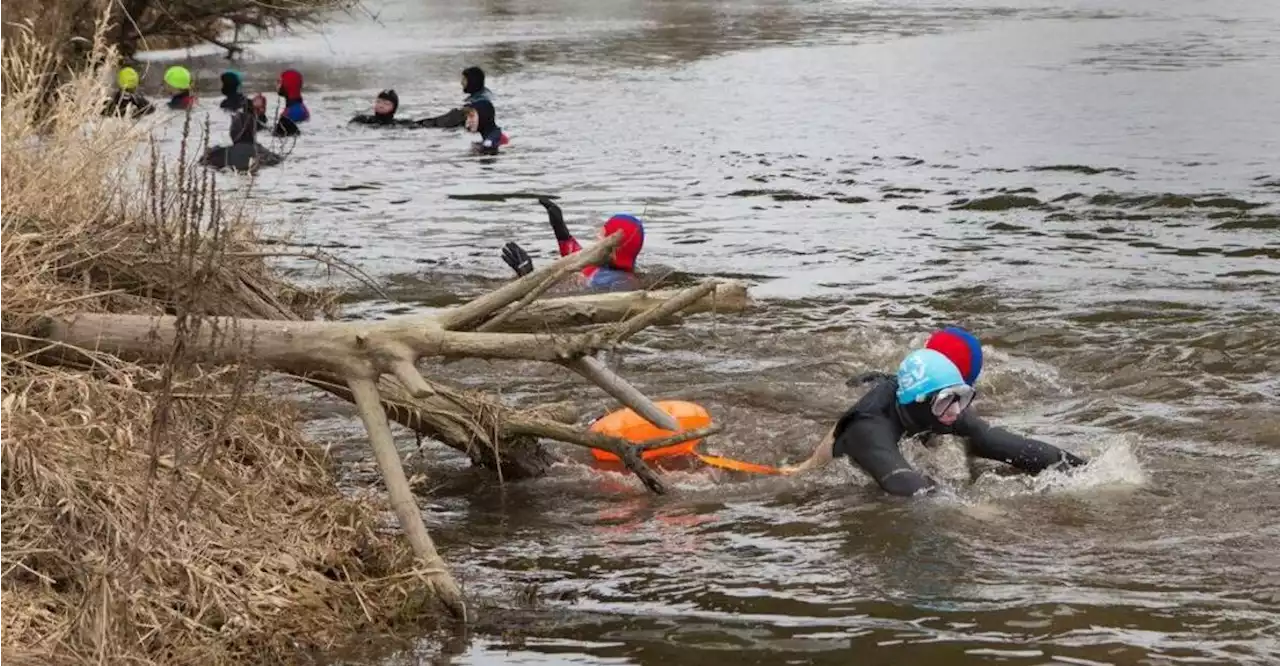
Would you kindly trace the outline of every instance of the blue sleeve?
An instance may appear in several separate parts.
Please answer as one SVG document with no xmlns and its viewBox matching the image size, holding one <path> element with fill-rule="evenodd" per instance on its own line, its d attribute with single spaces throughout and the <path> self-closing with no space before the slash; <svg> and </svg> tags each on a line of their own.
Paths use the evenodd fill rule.
<svg viewBox="0 0 1280 666">
<path fill-rule="evenodd" d="M 285 107 L 282 116 L 296 123 L 309 120 L 309 112 L 307 108 L 304 104 L 300 104 L 289 105 Z"/>
<path fill-rule="evenodd" d="M 589 287 L 594 290 L 620 291 L 632 288 L 635 282 L 634 277 L 631 273 L 607 268 L 599 268 L 592 275 L 588 283 Z"/>
</svg>

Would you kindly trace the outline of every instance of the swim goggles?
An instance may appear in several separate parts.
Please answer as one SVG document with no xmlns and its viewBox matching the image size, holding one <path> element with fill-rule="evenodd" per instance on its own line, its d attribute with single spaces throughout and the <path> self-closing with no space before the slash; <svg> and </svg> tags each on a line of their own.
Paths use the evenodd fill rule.
<svg viewBox="0 0 1280 666">
<path fill-rule="evenodd" d="M 971 403 L 976 393 L 972 386 L 961 384 L 940 390 L 933 396 L 931 407 L 932 414 L 936 417 L 940 417 L 950 410 L 957 414 L 962 413 Z"/>
</svg>

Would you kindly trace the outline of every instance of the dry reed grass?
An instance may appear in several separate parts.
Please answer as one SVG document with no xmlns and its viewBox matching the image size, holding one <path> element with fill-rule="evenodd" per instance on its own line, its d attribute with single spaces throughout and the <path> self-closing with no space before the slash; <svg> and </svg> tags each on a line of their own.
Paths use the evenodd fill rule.
<svg viewBox="0 0 1280 666">
<path fill-rule="evenodd" d="M 435 616 L 435 605 L 403 539 L 383 529 L 384 505 L 343 497 L 322 454 L 299 435 L 293 408 L 255 392 L 258 378 L 239 368 L 202 368 L 185 356 L 182 337 L 161 367 L 143 367 L 90 351 L 50 347 L 28 336 L 45 313 L 76 311 L 175 313 L 191 333 L 211 314 L 279 317 L 316 307 L 317 300 L 273 277 L 253 242 L 253 225 L 218 200 L 212 174 L 182 159 L 171 169 L 154 165 L 139 177 L 134 167 L 146 127 L 98 116 L 107 89 L 88 75 L 71 76 L 53 89 L 54 114 L 39 112 L 48 97 L 49 49 L 33 38 L 4 41 L 5 94 L 2 113 L 0 260 L 4 311 L 2 383 L 2 639 L 5 663 L 226 664 L 303 661 L 311 651 Z M 92 57 L 111 60 L 99 41 Z"/>
</svg>

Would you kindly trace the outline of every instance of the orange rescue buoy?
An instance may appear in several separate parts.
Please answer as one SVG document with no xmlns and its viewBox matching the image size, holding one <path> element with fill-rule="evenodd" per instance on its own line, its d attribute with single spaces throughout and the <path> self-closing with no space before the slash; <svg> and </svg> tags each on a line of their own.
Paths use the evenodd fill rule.
<svg viewBox="0 0 1280 666">
<path fill-rule="evenodd" d="M 675 432 L 658 428 L 628 408 L 609 413 L 590 426 L 590 432 L 626 439 L 636 443 L 670 436 Z M 691 402 L 671 400 L 655 402 L 660 409 L 675 418 L 683 431 L 700 429 L 710 426 L 712 422 L 710 414 L 700 405 Z M 696 455 L 695 448 L 702 440 L 690 440 L 661 448 L 644 451 L 641 456 L 645 461 L 659 458 Z M 592 453 L 598 461 L 619 461 L 616 455 L 593 448 Z"/>
</svg>

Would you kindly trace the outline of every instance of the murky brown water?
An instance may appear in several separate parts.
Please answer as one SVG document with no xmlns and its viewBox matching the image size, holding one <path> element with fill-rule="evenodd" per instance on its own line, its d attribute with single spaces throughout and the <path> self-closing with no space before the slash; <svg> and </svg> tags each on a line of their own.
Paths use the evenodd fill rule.
<svg viewBox="0 0 1280 666">
<path fill-rule="evenodd" d="M 708 470 L 672 474 L 673 495 L 650 498 L 633 479 L 566 463 L 553 478 L 502 487 L 446 449 L 428 448 L 426 467 L 441 485 L 427 502 L 427 521 L 482 610 L 471 636 L 442 645 L 432 636 L 390 663 L 517 664 L 1140 664 L 1280 662 L 1280 133 L 1280 2 L 1167 0 L 1038 0 L 1005 4 L 918 2 L 391 2 L 369 17 L 343 18 L 314 33 L 263 43 L 244 67 L 253 88 L 270 89 L 280 67 L 302 68 L 314 117 L 285 168 L 264 172 L 257 187 L 264 214 L 292 233 L 338 251 L 387 283 L 400 302 L 364 301 L 360 314 L 410 311 L 480 291 L 508 273 L 497 249 L 514 238 L 545 262 L 555 250 L 541 207 L 529 199 L 473 195 L 554 192 L 583 237 L 610 211 L 639 211 L 647 220 L 646 270 L 746 277 L 762 305 L 750 314 L 648 333 L 615 362 L 651 394 L 698 400 L 729 426 L 716 448 L 762 462 L 800 459 L 856 394 L 842 380 L 861 369 L 888 369 L 932 327 L 957 321 L 981 334 L 990 351 L 979 409 L 995 420 L 1096 458 L 1083 474 L 1023 479 L 984 466 L 971 473 L 955 447 L 909 456 L 951 482 L 951 494 L 910 503 L 889 499 L 844 462 L 808 479 L 744 479 Z M 343 124 L 383 87 L 395 86 L 407 115 L 435 114 L 457 100 L 457 71 L 473 62 L 486 68 L 511 145 L 497 160 L 469 157 L 464 135 L 441 131 L 377 131 Z M 498 387 L 515 402 L 588 394 L 603 412 L 610 403 L 566 371 L 462 361 L 439 372 L 472 385 Z M 347 409 L 327 403 L 336 415 L 316 422 L 317 432 L 345 440 L 357 431 Z M 217 60 L 204 60 L 203 80 L 216 89 Z M 353 480 L 367 479 L 367 462 L 352 464 Z"/>
</svg>

